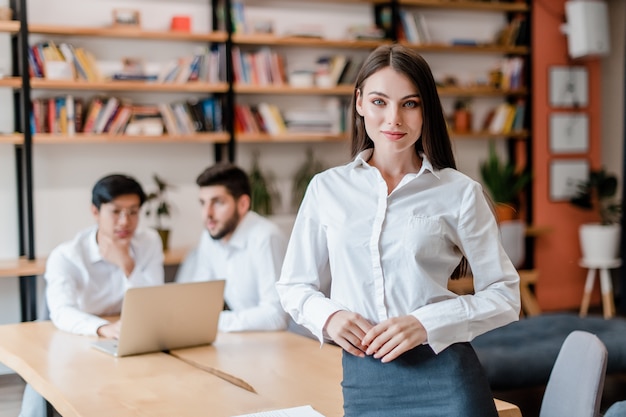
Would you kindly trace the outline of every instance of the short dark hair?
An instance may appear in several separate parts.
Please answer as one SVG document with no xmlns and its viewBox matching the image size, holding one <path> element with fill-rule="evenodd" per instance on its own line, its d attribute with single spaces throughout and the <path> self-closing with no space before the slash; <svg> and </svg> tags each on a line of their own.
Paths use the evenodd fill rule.
<svg viewBox="0 0 626 417">
<path fill-rule="evenodd" d="M 132 194 L 138 196 L 140 201 L 140 207 L 146 200 L 146 195 L 141 186 L 135 179 L 127 175 L 121 174 L 112 174 L 104 177 L 97 181 L 92 190 L 92 204 L 99 209 L 102 204 L 110 202 L 119 196 Z"/>
<path fill-rule="evenodd" d="M 379 46 L 369 55 L 358 74 L 355 83 L 355 90 L 353 94 L 351 111 L 353 115 L 352 126 L 352 156 L 354 157 L 362 151 L 374 147 L 373 141 L 369 138 L 365 129 L 363 118 L 355 109 L 356 101 L 356 91 L 362 89 L 365 82 L 373 74 L 384 68 L 389 67 L 407 77 L 414 85 L 418 91 L 422 102 L 423 120 L 422 134 L 415 144 L 415 152 L 423 151 L 435 169 L 456 168 L 456 164 L 452 149 L 444 114 L 433 75 L 428 64 L 420 54 L 412 48 L 397 44 Z"/>
<path fill-rule="evenodd" d="M 251 196 L 251 189 L 248 174 L 240 168 L 233 164 L 228 162 L 220 162 L 205 169 L 196 179 L 196 184 L 201 187 L 212 186 L 224 186 L 233 197 L 237 199 L 243 195 Z"/>
</svg>

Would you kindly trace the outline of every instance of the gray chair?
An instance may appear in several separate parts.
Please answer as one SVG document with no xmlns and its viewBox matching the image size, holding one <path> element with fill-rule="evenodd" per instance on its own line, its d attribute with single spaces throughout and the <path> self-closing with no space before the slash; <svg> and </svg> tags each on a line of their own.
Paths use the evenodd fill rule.
<svg viewBox="0 0 626 417">
<path fill-rule="evenodd" d="M 614 403 L 607 409 L 605 415 L 604 413 L 604 417 L 626 417 L 626 400 L 622 400 L 624 401 L 619 401 Z"/>
<path fill-rule="evenodd" d="M 604 384 L 608 356 L 608 352 L 602 341 L 592 333 L 576 330 L 569 334 L 562 345 L 551 372 L 542 401 L 539 417 L 598 417 L 600 413 L 600 405 Z"/>
</svg>

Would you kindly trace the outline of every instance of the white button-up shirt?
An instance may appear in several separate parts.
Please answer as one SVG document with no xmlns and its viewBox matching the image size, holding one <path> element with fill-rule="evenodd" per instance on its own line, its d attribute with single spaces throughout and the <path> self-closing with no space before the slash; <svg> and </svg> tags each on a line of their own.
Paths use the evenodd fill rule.
<svg viewBox="0 0 626 417">
<path fill-rule="evenodd" d="M 418 174 L 407 174 L 390 194 L 380 171 L 366 163 L 372 151 L 367 149 L 349 164 L 331 169 L 315 176 L 309 186 L 296 219 L 279 282 L 277 286 L 283 306 L 296 322 L 305 326 L 322 341 L 324 336 L 323 329 L 329 317 L 338 310 L 357 312 L 373 323 L 408 314 L 415 316 L 426 329 L 429 344 L 436 354 L 453 343 L 469 341 L 480 334 L 518 319 L 520 305 L 519 292 L 519 276 L 501 245 L 497 224 L 480 184 L 454 169 L 435 170 L 425 156 Z M 463 255 L 468 259 L 474 276 L 475 295 L 457 295 L 447 289 L 448 279 L 459 263 Z M 327 285 L 331 280 L 329 299 L 319 290 Z"/>
<path fill-rule="evenodd" d="M 224 298 L 230 310 L 221 312 L 219 322 L 219 330 L 224 332 L 247 331 L 281 330 L 287 328 L 288 316 L 282 308 L 275 285 L 279 276 L 287 244 L 287 239 L 275 224 L 256 213 L 249 211 L 241 220 L 228 242 L 212 239 L 206 229 L 202 233 L 195 257 L 196 266 L 188 269 L 189 275 L 185 276 L 177 275 L 177 282 L 226 279 Z"/>
<path fill-rule="evenodd" d="M 163 284 L 164 278 L 162 242 L 154 229 L 137 229 L 131 241 L 131 253 L 136 265 L 128 278 L 122 269 L 102 258 L 96 239 L 97 226 L 93 226 L 77 234 L 73 240 L 61 244 L 52 251 L 48 258 L 44 276 L 46 283 L 46 298 L 51 320 L 59 329 L 82 335 L 97 335 L 97 329 L 109 322 L 97 316 L 120 315 L 124 295 L 128 288 Z"/>
</svg>

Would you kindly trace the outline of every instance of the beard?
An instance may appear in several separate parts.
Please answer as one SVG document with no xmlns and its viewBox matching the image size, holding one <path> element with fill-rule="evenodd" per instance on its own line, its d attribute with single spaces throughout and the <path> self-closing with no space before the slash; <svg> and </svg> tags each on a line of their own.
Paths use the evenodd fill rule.
<svg viewBox="0 0 626 417">
<path fill-rule="evenodd" d="M 220 240 L 226 236 L 234 232 L 240 220 L 240 216 L 236 210 L 231 217 L 226 221 L 221 229 L 218 229 L 213 235 L 209 230 L 209 234 L 213 240 Z"/>
</svg>

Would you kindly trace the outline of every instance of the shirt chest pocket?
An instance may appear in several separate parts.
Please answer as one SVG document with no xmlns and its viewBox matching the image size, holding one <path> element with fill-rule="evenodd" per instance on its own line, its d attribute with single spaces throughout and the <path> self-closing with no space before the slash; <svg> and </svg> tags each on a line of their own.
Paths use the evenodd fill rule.
<svg viewBox="0 0 626 417">
<path fill-rule="evenodd" d="M 412 257 L 417 259 L 435 256 L 446 250 L 447 246 L 444 237 L 444 229 L 440 219 L 435 217 L 411 216 L 408 220 L 403 235 L 403 243 L 404 247 Z"/>
</svg>

